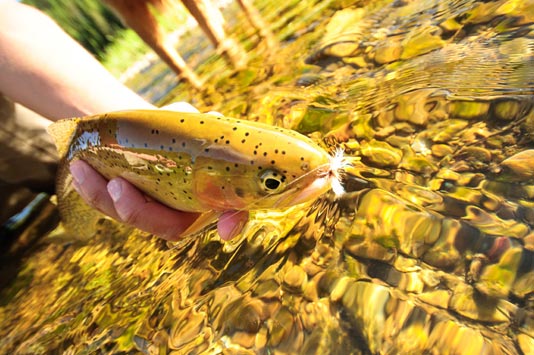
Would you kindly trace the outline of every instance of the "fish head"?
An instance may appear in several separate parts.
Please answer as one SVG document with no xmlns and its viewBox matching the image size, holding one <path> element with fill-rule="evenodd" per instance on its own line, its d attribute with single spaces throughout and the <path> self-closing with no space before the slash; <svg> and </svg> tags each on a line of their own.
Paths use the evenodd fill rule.
<svg viewBox="0 0 534 355">
<path fill-rule="evenodd" d="M 198 157 L 195 162 L 194 176 L 195 188 L 195 194 L 205 205 L 207 209 L 224 210 L 232 209 L 245 210 L 287 207 L 313 200 L 329 190 L 332 177 L 330 173 L 330 155 L 310 140 L 298 138 L 290 140 L 290 146 L 274 148 L 264 142 L 263 147 L 269 147 L 262 150 L 258 149 L 251 152 L 245 149 L 241 151 L 226 152 L 226 159 L 214 160 L 215 154 L 212 149 L 209 157 Z"/>
</svg>

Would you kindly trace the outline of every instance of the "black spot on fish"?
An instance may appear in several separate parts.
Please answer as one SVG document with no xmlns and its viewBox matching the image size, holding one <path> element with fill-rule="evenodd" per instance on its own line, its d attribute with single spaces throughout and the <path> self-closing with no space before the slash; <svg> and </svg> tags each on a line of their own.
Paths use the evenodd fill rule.
<svg viewBox="0 0 534 355">
<path fill-rule="evenodd" d="M 176 143 L 176 139 L 174 138 L 172 138 L 172 143 Z"/>
<path fill-rule="evenodd" d="M 304 157 L 300 157 L 300 160 L 303 161 L 304 161 Z"/>
<path fill-rule="evenodd" d="M 144 147 L 147 148 L 148 146 L 148 144 L 146 143 L 144 143 Z"/>
<path fill-rule="evenodd" d="M 203 124 L 204 124 L 204 121 L 201 121 L 198 123 Z"/>
<path fill-rule="evenodd" d="M 255 149 L 253 152 L 254 155 L 257 155 L 257 151 Z"/>
<path fill-rule="evenodd" d="M 170 151 L 173 151 L 173 148 L 172 147 L 168 147 L 169 152 Z"/>
<path fill-rule="evenodd" d="M 245 139 L 244 139 L 240 142 L 244 144 L 246 141 Z"/>
<path fill-rule="evenodd" d="M 208 170 L 212 170 L 213 169 L 212 166 L 208 166 L 208 168 L 207 166 Z"/>
<path fill-rule="evenodd" d="M 161 149 L 163 150 L 164 149 L 164 145 L 161 145 L 160 148 Z"/>
<path fill-rule="evenodd" d="M 274 165 L 275 164 L 275 160 L 272 160 L 271 163 L 272 164 Z"/>
<path fill-rule="evenodd" d="M 240 197 L 244 197 L 245 194 L 243 189 L 239 187 L 238 186 L 235 190 L 236 195 Z"/>
<path fill-rule="evenodd" d="M 264 151 L 263 156 L 267 156 L 267 152 L 265 152 Z"/>
<path fill-rule="evenodd" d="M 238 168 L 238 164 L 236 162 L 234 165 L 235 168 Z"/>
<path fill-rule="evenodd" d="M 279 151 L 277 150 L 279 149 L 275 149 L 274 153 L 275 151 L 275 154 L 278 154 Z"/>
<path fill-rule="evenodd" d="M 180 121 L 181 123 L 185 123 L 183 122 L 186 120 L 182 119 Z"/>
<path fill-rule="evenodd" d="M 169 185 L 172 186 L 172 182 L 168 182 Z"/>
<path fill-rule="evenodd" d="M 182 142 L 182 147 L 185 147 L 186 145 L 186 143 L 184 142 Z"/>
<path fill-rule="evenodd" d="M 216 143 L 218 143 L 218 139 L 219 140 L 217 137 L 214 141 Z"/>
<path fill-rule="evenodd" d="M 237 127 L 233 127 L 233 131 L 236 131 L 238 128 Z"/>
<path fill-rule="evenodd" d="M 209 148 L 205 148 L 204 150 L 206 153 L 209 152 Z"/>
<path fill-rule="evenodd" d="M 227 140 L 226 139 L 225 144 L 230 144 L 230 142 L 231 141 Z"/>
<path fill-rule="evenodd" d="M 222 187 L 221 185 L 221 189 L 224 190 L 225 188 L 224 184 Z"/>
<path fill-rule="evenodd" d="M 287 154 L 286 153 L 284 150 L 280 153 L 283 155 Z"/>
<path fill-rule="evenodd" d="M 245 132 L 245 136 L 249 136 L 249 132 Z"/>
<path fill-rule="evenodd" d="M 230 171 L 230 167 L 226 167 L 225 169 L 228 173 Z"/>
</svg>

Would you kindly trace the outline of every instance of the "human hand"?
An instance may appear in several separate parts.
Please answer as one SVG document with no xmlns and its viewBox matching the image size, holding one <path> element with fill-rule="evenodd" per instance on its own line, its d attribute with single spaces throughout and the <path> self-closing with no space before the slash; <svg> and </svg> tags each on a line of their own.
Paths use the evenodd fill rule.
<svg viewBox="0 0 534 355">
<path fill-rule="evenodd" d="M 183 232 L 198 218 L 199 214 L 178 211 L 164 205 L 152 199 L 121 177 L 108 181 L 88 164 L 78 159 L 70 164 L 70 170 L 74 180 L 73 186 L 83 199 L 92 207 L 121 222 L 153 234 L 170 241 L 177 241 Z M 248 219 L 248 211 L 225 211 L 218 221 L 218 233 L 222 240 L 230 240 L 238 234 Z M 186 103 L 179 103 L 164 108 L 182 112 L 199 112 L 194 107 Z"/>
</svg>

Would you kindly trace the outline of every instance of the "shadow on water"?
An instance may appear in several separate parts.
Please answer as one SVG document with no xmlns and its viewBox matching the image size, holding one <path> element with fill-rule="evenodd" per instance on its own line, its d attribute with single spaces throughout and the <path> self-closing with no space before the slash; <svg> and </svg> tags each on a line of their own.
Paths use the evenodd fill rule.
<svg viewBox="0 0 534 355">
<path fill-rule="evenodd" d="M 282 211 L 257 211 L 238 239 L 224 243 L 212 231 L 169 247 L 155 238 L 104 221 L 90 241 L 82 245 L 66 245 L 49 236 L 22 263 L 12 285 L 3 290 L 0 311 L 0 353 L 77 353 L 276 354 L 528 354 L 534 347 L 534 143 L 533 1 L 373 1 L 289 1 L 282 6 L 266 0 L 257 4 L 280 41 L 279 49 L 269 53 L 237 16 L 231 32 L 250 50 L 250 63 L 246 70 L 235 72 L 210 53 L 208 46 L 183 49 L 207 84 L 203 92 L 191 92 L 157 64 L 131 83 L 141 91 L 158 86 L 149 97 L 162 104 L 174 101 L 190 101 L 202 111 L 215 110 L 229 116 L 245 118 L 297 130 L 322 143 L 326 149 L 342 147 L 352 163 L 343 176 L 346 193 L 338 199 L 329 193 L 312 203 Z"/>
</svg>

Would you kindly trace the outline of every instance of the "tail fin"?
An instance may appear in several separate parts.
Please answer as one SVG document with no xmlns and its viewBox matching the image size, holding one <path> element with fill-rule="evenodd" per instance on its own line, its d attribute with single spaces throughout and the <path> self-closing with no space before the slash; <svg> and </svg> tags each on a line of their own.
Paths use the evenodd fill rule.
<svg viewBox="0 0 534 355">
<path fill-rule="evenodd" d="M 74 134 L 75 134 L 79 119 L 63 119 L 65 120 L 60 120 L 48 126 L 47 130 L 49 134 L 53 137 L 56 147 L 60 157 L 65 157 L 68 152 L 71 141 Z"/>
<path fill-rule="evenodd" d="M 68 163 L 63 161 L 59 169 L 57 179 L 57 185 L 58 207 L 63 225 L 69 236 L 78 239 L 88 239 L 94 236 L 97 230 L 97 225 L 100 220 L 107 217 L 102 213 L 86 204 L 79 194 L 72 188 L 72 177 L 68 168 Z"/>
</svg>

